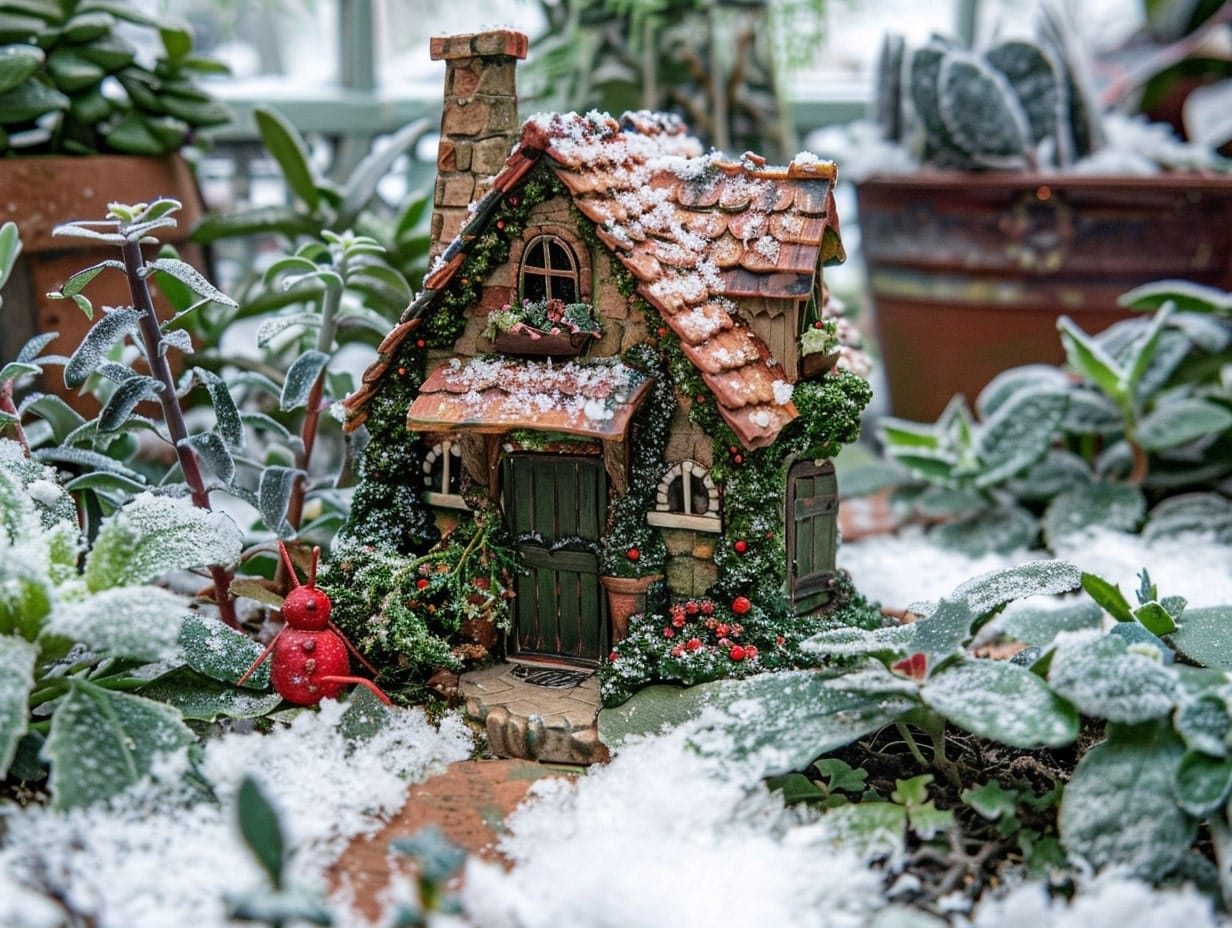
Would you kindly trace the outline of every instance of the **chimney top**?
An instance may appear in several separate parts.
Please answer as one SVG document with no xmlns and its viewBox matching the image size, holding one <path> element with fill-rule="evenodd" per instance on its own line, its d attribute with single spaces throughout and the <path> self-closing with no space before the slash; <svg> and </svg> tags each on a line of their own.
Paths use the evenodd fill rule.
<svg viewBox="0 0 1232 928">
<path fill-rule="evenodd" d="M 512 30 L 496 30 L 481 33 L 431 37 L 430 50 L 431 60 L 449 60 L 479 57 L 502 56 L 523 59 L 527 57 L 529 41 L 526 34 Z"/>
</svg>

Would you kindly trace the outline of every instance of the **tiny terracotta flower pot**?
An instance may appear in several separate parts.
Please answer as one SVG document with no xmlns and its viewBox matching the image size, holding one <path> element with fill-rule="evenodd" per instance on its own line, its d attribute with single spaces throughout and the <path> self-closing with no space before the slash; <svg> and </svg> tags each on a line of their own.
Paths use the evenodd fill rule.
<svg viewBox="0 0 1232 928">
<path fill-rule="evenodd" d="M 627 637 L 629 620 L 634 615 L 646 610 L 647 590 L 655 582 L 664 578 L 662 573 L 630 578 L 610 576 L 601 576 L 600 581 L 607 592 L 608 603 L 613 645 Z"/>
</svg>

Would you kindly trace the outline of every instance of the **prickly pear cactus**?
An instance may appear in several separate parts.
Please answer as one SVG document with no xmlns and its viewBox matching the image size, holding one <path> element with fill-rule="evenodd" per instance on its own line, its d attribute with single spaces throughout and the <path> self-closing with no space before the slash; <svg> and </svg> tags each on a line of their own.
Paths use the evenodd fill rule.
<svg viewBox="0 0 1232 928">
<path fill-rule="evenodd" d="M 885 139 L 910 144 L 923 162 L 940 167 L 1001 170 L 1033 168 L 1043 165 L 1064 167 L 1089 154 L 1099 142 L 1098 114 L 1083 86 L 1072 46 L 1055 20 L 1041 22 L 1039 41 L 1012 38 L 973 52 L 944 37 L 934 35 L 921 47 L 909 50 L 900 36 L 888 36 L 883 43 L 878 75 L 877 114 Z"/>
</svg>

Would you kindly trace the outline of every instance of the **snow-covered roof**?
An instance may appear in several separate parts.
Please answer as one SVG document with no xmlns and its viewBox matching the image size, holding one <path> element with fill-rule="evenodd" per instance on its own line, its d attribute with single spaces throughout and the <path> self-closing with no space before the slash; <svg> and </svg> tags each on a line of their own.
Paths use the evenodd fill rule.
<svg viewBox="0 0 1232 928">
<path fill-rule="evenodd" d="M 639 294 L 655 307 L 715 396 L 718 410 L 747 447 L 767 446 L 795 416 L 791 377 L 738 312 L 741 298 L 806 299 L 812 291 L 819 265 L 843 259 L 833 195 L 836 167 L 805 152 L 785 167 L 769 167 L 751 152 L 734 161 L 718 153 L 705 153 L 674 116 L 645 112 L 626 114 L 619 120 L 594 112 L 534 115 L 523 124 L 520 141 L 459 234 L 441 254 L 425 282 L 425 290 L 381 348 L 382 356 L 365 374 L 363 386 L 346 401 L 351 427 L 358 425 L 394 351 L 462 266 L 470 247 L 489 222 L 500 200 L 519 186 L 535 166 L 545 160 L 568 190 L 578 210 L 594 223 L 598 239 L 636 278 Z"/>
</svg>

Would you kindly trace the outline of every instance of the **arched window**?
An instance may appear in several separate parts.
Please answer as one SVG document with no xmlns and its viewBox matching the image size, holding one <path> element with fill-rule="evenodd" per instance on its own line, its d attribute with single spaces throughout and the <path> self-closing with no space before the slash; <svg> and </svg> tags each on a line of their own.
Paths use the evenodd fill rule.
<svg viewBox="0 0 1232 928">
<path fill-rule="evenodd" d="M 468 508 L 460 493 L 462 471 L 460 447 L 456 442 L 446 439 L 431 446 L 424 458 L 423 467 L 423 482 L 425 500 L 431 505 L 447 508 Z"/>
<path fill-rule="evenodd" d="M 721 528 L 719 492 L 706 468 L 696 461 L 686 460 L 675 464 L 665 473 L 658 486 L 655 509 L 648 515 L 648 522 L 659 527 L 692 529 L 696 531 L 719 532 Z"/>
<path fill-rule="evenodd" d="M 580 294 L 578 261 L 571 247 L 562 239 L 553 235 L 543 235 L 535 238 L 527 246 L 522 256 L 519 285 L 522 298 L 534 302 L 549 299 L 559 299 L 566 303 L 580 302 Z"/>
</svg>

